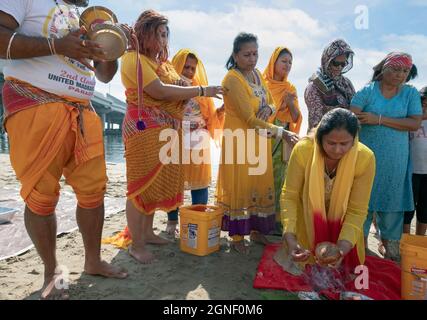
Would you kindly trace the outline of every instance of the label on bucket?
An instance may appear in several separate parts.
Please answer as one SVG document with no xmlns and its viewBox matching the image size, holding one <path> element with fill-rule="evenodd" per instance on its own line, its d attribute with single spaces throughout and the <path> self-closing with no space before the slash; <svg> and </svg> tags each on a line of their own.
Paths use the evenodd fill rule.
<svg viewBox="0 0 427 320">
<path fill-rule="evenodd" d="M 196 224 L 188 224 L 188 233 L 187 246 L 193 249 L 196 249 L 197 247 L 197 231 L 198 225 Z"/>
<path fill-rule="evenodd" d="M 417 268 L 413 267 L 412 269 L 411 267 L 411 273 L 419 275 L 427 275 L 427 270 L 425 269 Z"/>
<path fill-rule="evenodd" d="M 219 244 L 220 236 L 220 228 L 218 227 L 212 227 L 214 228 L 210 228 L 208 232 L 208 246 L 209 248 L 217 246 Z"/>
<path fill-rule="evenodd" d="M 425 279 L 417 279 L 412 281 L 412 291 L 411 295 L 414 296 L 421 297 L 425 300 L 427 300 L 427 281 L 422 281 Z"/>
</svg>

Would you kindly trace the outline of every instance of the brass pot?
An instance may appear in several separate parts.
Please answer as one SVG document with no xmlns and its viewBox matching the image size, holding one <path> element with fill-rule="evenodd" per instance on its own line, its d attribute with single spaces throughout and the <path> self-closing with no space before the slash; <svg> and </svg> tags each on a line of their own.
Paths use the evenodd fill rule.
<svg viewBox="0 0 427 320">
<path fill-rule="evenodd" d="M 99 44 L 106 53 L 105 55 L 98 58 L 108 61 L 113 61 L 121 57 L 125 52 L 128 46 L 128 36 L 127 31 L 123 29 L 118 23 L 116 15 L 110 9 L 100 6 L 94 6 L 86 9 L 80 16 L 80 26 L 84 26 L 88 30 L 87 37 L 88 39 Z"/>
</svg>

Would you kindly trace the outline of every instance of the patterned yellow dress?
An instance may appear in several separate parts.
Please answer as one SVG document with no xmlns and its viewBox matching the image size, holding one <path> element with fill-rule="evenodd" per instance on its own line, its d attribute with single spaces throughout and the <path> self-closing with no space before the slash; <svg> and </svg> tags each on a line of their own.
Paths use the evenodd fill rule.
<svg viewBox="0 0 427 320">
<path fill-rule="evenodd" d="M 230 236 L 236 241 L 240 240 L 242 236 L 247 235 L 252 231 L 257 231 L 264 234 L 270 233 L 275 228 L 275 205 L 273 172 L 270 141 L 259 133 L 258 129 L 269 129 L 277 134 L 278 127 L 257 118 L 256 114 L 262 108 L 272 104 L 273 100 L 261 75 L 258 70 L 252 71 L 257 83 L 250 83 L 237 69 L 231 69 L 223 80 L 223 85 L 227 93 L 224 97 L 225 109 L 225 115 L 224 132 L 216 193 L 217 204 L 223 208 L 225 213 L 222 225 L 222 229 L 229 232 Z M 231 133 L 241 136 L 237 139 L 230 138 Z M 258 162 L 253 162 L 254 155 L 260 158 Z"/>
</svg>

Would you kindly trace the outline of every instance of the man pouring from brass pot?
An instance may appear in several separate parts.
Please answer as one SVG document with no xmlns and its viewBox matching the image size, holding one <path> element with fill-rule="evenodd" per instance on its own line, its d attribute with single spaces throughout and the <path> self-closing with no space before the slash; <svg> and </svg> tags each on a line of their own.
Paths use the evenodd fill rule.
<svg viewBox="0 0 427 320">
<path fill-rule="evenodd" d="M 83 239 L 85 254 L 84 270 L 87 274 L 115 278 L 127 278 L 127 272 L 104 261 L 100 258 L 100 244 L 104 218 L 104 196 L 107 180 L 103 141 L 102 123 L 89 102 L 94 92 L 96 78 L 105 83 L 111 81 L 117 70 L 117 61 L 102 61 L 105 53 L 100 45 L 81 36 L 86 32 L 79 27 L 79 7 L 89 5 L 87 0 L 1 0 L 0 5 L 0 58 L 9 60 L 4 69 L 5 83 L 3 89 L 3 102 L 5 110 L 4 126 L 8 134 L 10 145 L 10 160 L 21 186 L 20 194 L 25 202 L 25 226 L 44 264 L 44 283 L 41 293 L 41 298 L 67 299 L 68 295 L 64 287 L 57 284 L 64 281 L 58 267 L 56 256 L 56 223 L 55 210 L 59 197 L 60 186 L 58 182 L 63 175 L 76 194 L 77 202 L 76 219 Z"/>
</svg>

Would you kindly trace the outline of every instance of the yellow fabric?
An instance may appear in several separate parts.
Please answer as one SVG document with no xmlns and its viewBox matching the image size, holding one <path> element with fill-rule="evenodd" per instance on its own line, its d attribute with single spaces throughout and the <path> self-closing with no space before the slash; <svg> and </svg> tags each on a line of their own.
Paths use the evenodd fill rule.
<svg viewBox="0 0 427 320">
<path fill-rule="evenodd" d="M 313 212 L 319 211 L 327 221 L 342 221 L 342 226 L 338 240 L 346 240 L 357 247 L 357 252 L 359 259 L 363 264 L 365 258 L 363 228 L 363 224 L 366 218 L 370 195 L 375 174 L 375 158 L 371 150 L 362 144 L 356 141 L 353 147 L 340 162 L 331 195 L 329 210 L 325 216 L 324 159 L 316 143 L 311 139 L 307 138 L 297 144 L 293 151 L 289 162 L 287 174 L 281 197 L 282 221 L 284 228 L 284 232 L 296 234 L 299 243 L 310 250 L 314 250 L 314 236 Z M 311 259 L 311 263 L 315 262 Z"/>
<path fill-rule="evenodd" d="M 266 154 L 262 164 L 265 165 L 265 173 L 261 175 L 250 175 L 250 169 L 257 168 L 257 164 L 249 164 L 247 154 L 242 152 L 236 141 L 238 140 L 240 145 L 244 145 L 246 150 L 253 147 L 256 156 L 260 155 L 260 137 L 257 133 L 254 140 L 249 139 L 250 146 L 248 142 L 248 130 L 257 128 L 270 129 L 277 133 L 278 127 L 255 117 L 259 109 L 261 98 L 254 95 L 253 90 L 240 72 L 236 70 L 230 70 L 224 79 L 222 84 L 228 93 L 224 96 L 225 112 L 224 135 L 221 148 L 221 157 L 216 192 L 217 204 L 224 208 L 225 215 L 229 215 L 232 219 L 245 219 L 252 214 L 259 214 L 264 216 L 275 215 L 274 208 L 274 195 L 273 172 L 270 141 L 266 140 Z M 229 131 L 237 134 L 240 130 L 242 139 L 225 140 Z M 272 98 L 268 91 L 259 71 L 257 70 L 267 97 L 267 103 L 272 103 Z M 233 156 L 233 163 L 227 165 L 226 158 Z M 242 162 L 237 160 L 243 156 Z"/>
<path fill-rule="evenodd" d="M 201 150 L 199 155 L 203 159 L 210 160 L 206 163 L 196 164 L 192 162 L 189 164 L 184 164 L 185 189 L 196 190 L 205 188 L 209 186 L 211 182 L 211 162 L 210 149 Z M 217 131 L 223 128 L 224 120 L 224 114 L 217 112 L 212 98 L 208 97 L 197 97 L 193 99 L 200 107 L 201 113 L 206 123 L 207 129 L 213 139 L 217 139 L 221 137 L 220 131 Z M 194 78 L 192 80 L 192 85 L 197 86 L 208 86 L 208 80 L 205 68 L 201 59 L 197 55 L 196 53 L 188 49 L 180 49 L 172 59 L 172 63 L 176 71 L 180 74 L 182 74 L 187 58 L 190 53 L 196 57 L 198 62 Z"/>
<path fill-rule="evenodd" d="M 104 244 L 109 244 L 113 245 L 118 248 L 122 249 L 126 249 L 132 244 L 132 240 L 127 226 L 124 230 L 110 237 L 109 237 L 102 239 L 101 243 Z"/>
<path fill-rule="evenodd" d="M 272 95 L 276 109 L 276 113 L 271 117 L 271 122 L 276 118 L 282 122 L 289 123 L 289 130 L 295 133 L 299 134 L 302 122 L 302 114 L 299 106 L 298 99 L 296 99 L 296 106 L 300 113 L 298 120 L 295 123 L 292 118 L 291 113 L 287 105 L 284 110 L 279 110 L 283 103 L 285 97 L 287 93 L 297 94 L 297 91 L 294 85 L 286 79 L 284 79 L 281 81 L 274 80 L 274 76 L 275 64 L 281 52 L 285 47 L 276 48 L 271 57 L 269 63 L 264 71 L 263 76 Z"/>
<path fill-rule="evenodd" d="M 83 139 L 76 121 L 79 114 L 77 109 L 63 103 L 50 103 L 20 111 L 9 117 L 6 126 L 10 143 L 10 155 L 11 163 L 22 186 L 21 195 L 28 206 L 34 213 L 41 215 L 48 215 L 53 214 L 58 201 L 60 188 L 59 181 L 62 175 L 66 177 L 66 182 L 73 187 L 80 207 L 90 209 L 99 207 L 103 201 L 107 181 L 101 120 L 96 113 L 85 109 L 82 116 L 85 134 Z M 79 164 L 77 160 L 81 152 L 85 154 L 84 161 Z"/>
<path fill-rule="evenodd" d="M 160 134 L 165 129 L 172 129 L 171 125 L 160 119 L 153 119 L 149 121 L 156 122 L 158 126 L 133 133 L 125 141 L 125 152 L 127 172 L 128 199 L 132 201 L 136 208 L 143 213 L 148 215 L 152 214 L 157 210 L 171 211 L 182 205 L 184 182 L 183 167 L 178 164 L 163 164 L 159 158 L 161 147 L 171 142 L 160 142 Z M 140 58 L 143 74 L 143 85 L 147 86 L 157 79 L 165 84 L 172 84 L 180 78 L 170 62 L 159 64 L 141 54 Z M 128 104 L 137 105 L 138 100 L 137 91 L 137 53 L 132 51 L 125 54 L 122 59 L 121 72 L 123 85 L 125 86 Z M 165 101 L 154 99 L 144 91 L 143 96 L 144 108 L 156 108 L 164 111 L 173 118 L 182 120 L 183 114 L 183 101 Z M 176 143 L 180 143 L 181 134 L 179 130 Z M 128 124 L 124 123 L 124 131 Z"/>
<path fill-rule="evenodd" d="M 140 55 L 143 77 L 143 86 L 146 87 L 154 81 L 158 79 L 166 84 L 172 84 L 180 78 L 172 65 L 168 60 L 160 65 L 145 55 Z M 121 63 L 121 76 L 122 82 L 126 90 L 126 94 L 127 102 L 137 105 L 138 103 L 137 88 L 137 53 L 134 51 L 130 51 L 123 55 Z M 182 101 L 165 101 L 154 99 L 144 91 L 143 94 L 143 99 L 144 107 L 158 107 L 167 112 L 175 118 L 182 119 Z"/>
<path fill-rule="evenodd" d="M 251 87 L 243 76 L 239 71 L 232 69 L 227 74 L 224 79 L 222 84 L 225 89 L 226 93 L 224 96 L 225 114 L 225 119 L 224 128 L 239 128 L 241 127 L 245 129 L 271 129 L 274 134 L 277 134 L 278 127 L 270 123 L 257 118 L 256 113 L 258 112 L 260 103 L 259 98 L 254 95 Z M 274 102 L 271 93 L 267 89 L 267 104 L 273 104 Z M 258 70 L 256 71 L 261 79 L 263 88 L 267 88 L 267 85 Z M 237 127 L 234 123 L 238 124 Z"/>
</svg>

